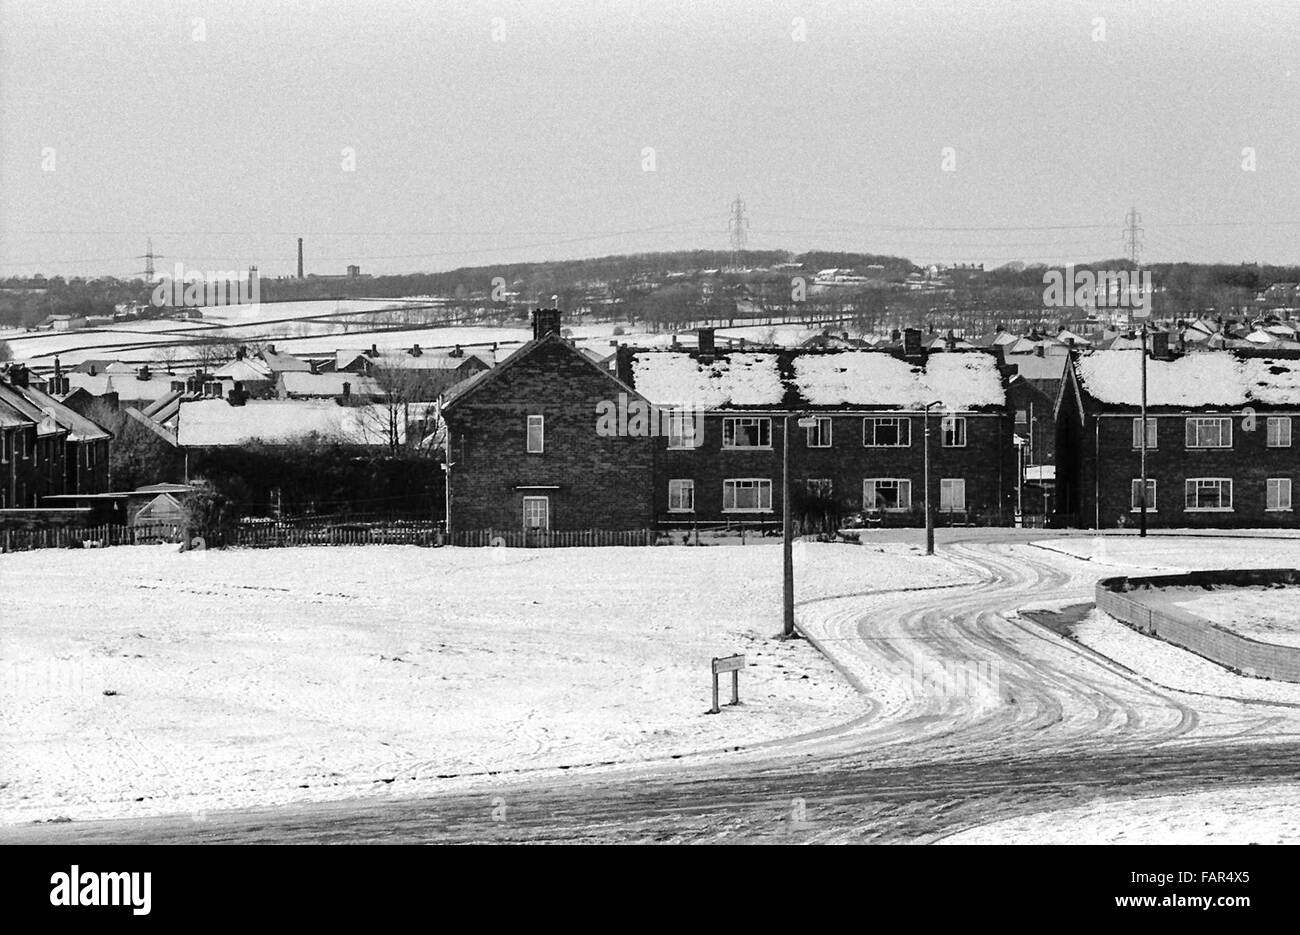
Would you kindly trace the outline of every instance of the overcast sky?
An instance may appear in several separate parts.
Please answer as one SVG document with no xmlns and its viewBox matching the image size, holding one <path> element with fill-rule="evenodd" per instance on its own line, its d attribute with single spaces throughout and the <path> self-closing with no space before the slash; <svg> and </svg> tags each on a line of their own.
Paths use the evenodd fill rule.
<svg viewBox="0 0 1300 935">
<path fill-rule="evenodd" d="M 140 270 L 147 236 L 166 259 L 209 271 L 258 264 L 264 276 L 293 271 L 297 235 L 305 236 L 308 272 L 342 273 L 349 262 L 376 273 L 668 249 L 727 248 L 728 205 L 737 194 L 747 202 L 751 248 L 846 249 L 902 254 L 924 262 L 1097 259 L 1124 255 L 1121 227 L 1131 204 L 1143 215 L 1146 260 L 1300 262 L 1300 4 L 1290 0 L 929 0 L 877 2 L 447 2 L 420 0 L 349 2 L 0 2 L 0 274 L 130 274 Z"/>
</svg>

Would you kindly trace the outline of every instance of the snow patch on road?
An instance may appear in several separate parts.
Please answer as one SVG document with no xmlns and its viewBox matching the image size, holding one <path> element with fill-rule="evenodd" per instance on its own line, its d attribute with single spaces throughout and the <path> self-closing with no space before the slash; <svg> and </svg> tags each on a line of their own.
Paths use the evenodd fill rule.
<svg viewBox="0 0 1300 935">
<path fill-rule="evenodd" d="M 1294 844 L 1300 842 L 1300 785 L 1228 787 L 1186 794 L 1122 800 L 1099 800 L 1085 805 L 1008 819 L 960 832 L 938 842 L 945 844 L 1239 844 Z"/>
</svg>

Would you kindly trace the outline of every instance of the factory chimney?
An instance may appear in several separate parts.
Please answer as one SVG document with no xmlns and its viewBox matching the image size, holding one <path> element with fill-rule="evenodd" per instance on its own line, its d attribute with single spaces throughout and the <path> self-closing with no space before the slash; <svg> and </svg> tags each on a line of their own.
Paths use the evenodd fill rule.
<svg viewBox="0 0 1300 935">
<path fill-rule="evenodd" d="M 304 278 L 303 251 L 303 238 L 299 237 L 298 240 L 298 254 L 297 275 L 299 279 Z"/>
</svg>

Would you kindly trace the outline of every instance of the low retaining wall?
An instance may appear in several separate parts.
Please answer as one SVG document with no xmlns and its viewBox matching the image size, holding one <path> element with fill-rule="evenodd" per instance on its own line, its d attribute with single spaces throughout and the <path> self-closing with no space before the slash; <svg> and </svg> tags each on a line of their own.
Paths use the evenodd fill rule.
<svg viewBox="0 0 1300 935">
<path fill-rule="evenodd" d="M 1148 607 L 1135 593 L 1144 589 L 1166 587 L 1292 585 L 1300 584 L 1300 569 L 1234 569 L 1129 578 L 1113 577 L 1098 581 L 1095 592 L 1098 608 L 1143 633 L 1157 637 L 1250 676 L 1300 683 L 1300 647 L 1284 646 L 1255 641 L 1218 626 L 1206 619 L 1181 609 Z"/>
</svg>

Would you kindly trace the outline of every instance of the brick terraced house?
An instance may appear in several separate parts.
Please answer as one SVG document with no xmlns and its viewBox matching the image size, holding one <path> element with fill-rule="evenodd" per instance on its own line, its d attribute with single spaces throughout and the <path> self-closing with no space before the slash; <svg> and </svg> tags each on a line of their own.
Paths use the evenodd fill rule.
<svg viewBox="0 0 1300 935">
<path fill-rule="evenodd" d="M 782 513 L 782 468 L 785 426 L 790 430 L 789 456 L 793 513 L 805 522 L 818 514 L 831 524 L 862 511 L 871 523 L 923 525 L 925 404 L 938 402 L 930 412 L 930 496 L 939 523 L 1011 523 L 1017 477 L 1006 381 L 994 355 L 984 351 L 922 351 L 913 344 L 912 353 L 866 350 L 717 351 L 706 328 L 696 350 L 619 350 L 618 368 L 624 380 L 657 406 L 681 416 L 662 420 L 670 427 L 655 442 L 654 513 L 659 527 L 695 523 L 776 524 Z"/>
<path fill-rule="evenodd" d="M 498 530 L 625 530 L 649 528 L 653 520 L 653 448 L 645 435 L 597 432 L 598 407 L 626 399 L 648 406 L 639 395 L 560 336 L 560 311 L 550 308 L 534 312 L 534 338 L 493 369 L 481 371 L 446 394 L 442 410 L 450 472 L 449 488 L 451 529 L 455 531 Z"/>
<path fill-rule="evenodd" d="M 1148 358 L 1147 486 L 1149 527 L 1269 527 L 1297 525 L 1292 489 L 1300 475 L 1300 445 L 1292 434 L 1300 419 L 1300 359 L 1224 352 Z M 1063 523 L 1093 528 L 1136 527 L 1140 510 L 1141 350 L 1106 350 L 1073 358 L 1057 402 L 1058 438 L 1058 514 Z"/>
</svg>

